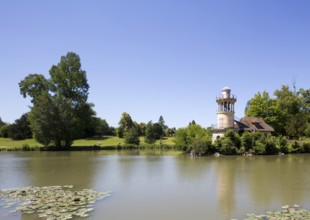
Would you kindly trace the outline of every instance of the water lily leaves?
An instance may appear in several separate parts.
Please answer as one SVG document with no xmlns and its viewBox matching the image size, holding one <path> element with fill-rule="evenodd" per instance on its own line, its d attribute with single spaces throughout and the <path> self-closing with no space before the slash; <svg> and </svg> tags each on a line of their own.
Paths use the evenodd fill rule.
<svg viewBox="0 0 310 220">
<path fill-rule="evenodd" d="M 285 205 L 281 207 L 283 209 L 280 211 L 270 212 L 270 211 L 265 214 L 261 215 L 251 214 L 247 214 L 247 218 L 244 220 L 309 220 L 310 218 L 310 211 L 300 208 L 300 206 L 295 204 L 294 206 Z"/>
<path fill-rule="evenodd" d="M 14 212 L 19 211 L 25 214 L 37 214 L 39 218 L 50 220 L 64 220 L 71 219 L 75 216 L 83 217 L 87 217 L 92 210 L 93 212 L 92 204 L 99 200 L 111 195 L 109 192 L 99 192 L 89 189 L 84 189 L 80 191 L 72 191 L 73 185 L 66 185 L 64 186 L 55 186 L 33 187 L 27 187 L 16 189 L 6 189 L 0 191 L 0 199 L 6 202 L 1 205 L 5 208 L 16 208 L 10 212 Z"/>
</svg>

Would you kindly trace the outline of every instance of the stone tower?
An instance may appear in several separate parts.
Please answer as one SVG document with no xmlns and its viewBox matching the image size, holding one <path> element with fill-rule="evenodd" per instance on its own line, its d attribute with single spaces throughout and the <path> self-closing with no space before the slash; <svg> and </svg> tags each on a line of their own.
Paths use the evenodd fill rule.
<svg viewBox="0 0 310 220">
<path fill-rule="evenodd" d="M 236 100 L 237 102 L 236 96 L 231 94 L 231 89 L 227 87 L 224 87 L 220 96 L 216 97 L 216 102 L 218 103 L 217 118 L 217 127 L 212 129 L 212 141 L 214 142 L 216 139 L 224 137 L 226 130 L 231 129 L 235 130 L 234 127 L 234 114 L 235 106 Z"/>
<path fill-rule="evenodd" d="M 235 104 L 237 100 L 235 96 L 231 94 L 231 89 L 227 87 L 224 87 L 220 96 L 216 98 L 216 102 L 218 103 L 217 120 L 217 128 L 220 129 L 226 129 L 233 128 L 234 126 L 234 104 Z"/>
</svg>

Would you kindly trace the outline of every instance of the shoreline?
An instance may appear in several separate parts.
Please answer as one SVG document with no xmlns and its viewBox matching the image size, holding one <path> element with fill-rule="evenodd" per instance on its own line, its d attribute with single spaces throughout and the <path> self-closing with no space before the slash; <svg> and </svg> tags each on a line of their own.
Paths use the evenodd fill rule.
<svg viewBox="0 0 310 220">
<path fill-rule="evenodd" d="M 165 146 L 159 147 L 161 146 L 72 146 L 68 148 L 50 147 L 41 147 L 35 146 L 37 147 L 32 147 L 26 146 L 18 147 L 0 146 L 0 152 L 22 151 L 73 151 L 94 151 L 115 150 L 173 150 L 178 151 L 173 147 Z"/>
</svg>

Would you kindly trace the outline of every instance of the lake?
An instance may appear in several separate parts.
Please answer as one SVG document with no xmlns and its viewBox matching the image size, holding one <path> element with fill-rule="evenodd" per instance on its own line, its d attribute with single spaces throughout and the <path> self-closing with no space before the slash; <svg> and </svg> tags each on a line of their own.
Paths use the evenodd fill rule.
<svg viewBox="0 0 310 220">
<path fill-rule="evenodd" d="M 193 158 L 172 152 L 146 151 L 89 151 L 85 152 L 0 152 L 0 189 L 13 188 L 28 186 L 74 185 L 74 189 L 78 190 L 88 188 L 98 191 L 111 191 L 111 197 L 99 201 L 94 205 L 95 209 L 88 218 L 82 218 L 89 220 L 188 220 L 215 220 L 244 219 L 247 213 L 263 214 L 267 211 L 280 210 L 282 205 L 289 204 L 298 204 L 305 208 L 310 210 L 310 155 L 258 156 L 253 157 L 231 156 Z M 0 207 L 0 219 L 17 220 L 35 220 L 39 218 L 34 215 L 15 213 L 3 217 L 9 210 Z"/>
</svg>

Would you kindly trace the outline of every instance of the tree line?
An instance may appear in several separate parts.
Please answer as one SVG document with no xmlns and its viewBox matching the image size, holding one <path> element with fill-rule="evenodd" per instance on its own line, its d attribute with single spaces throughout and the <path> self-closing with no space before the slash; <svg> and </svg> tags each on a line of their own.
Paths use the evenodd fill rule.
<svg viewBox="0 0 310 220">
<path fill-rule="evenodd" d="M 293 90 L 287 85 L 283 85 L 278 91 L 278 89 L 274 91 L 274 95 L 275 96 L 271 97 L 268 92 L 264 91 L 263 93 L 257 93 L 252 99 L 248 101 L 245 111 L 245 116 L 252 116 L 262 118 L 265 122 L 273 127 L 275 131 L 275 135 L 278 136 L 280 135 L 289 137 L 291 139 L 298 139 L 302 137 L 310 137 L 310 89 L 304 89 L 302 88 L 297 91 L 293 84 Z"/>
<path fill-rule="evenodd" d="M 206 129 L 196 124 L 190 124 L 185 128 L 181 128 L 176 131 L 175 138 L 175 145 L 177 149 L 195 156 L 199 156 L 217 153 L 227 155 L 250 155 L 254 154 L 256 155 L 277 154 L 281 153 L 285 154 L 290 153 L 310 153 L 310 143 L 304 143 L 295 141 L 291 141 L 287 138 L 281 135 L 278 136 L 266 135 L 260 132 L 249 132 L 247 131 L 239 134 L 233 130 L 227 130 L 223 138 L 215 140 L 212 144 L 212 135 L 211 128 Z"/>
<path fill-rule="evenodd" d="M 296 91 L 295 85 L 292 90 L 287 84 L 275 91 L 272 98 L 266 90 L 262 93 L 258 92 L 247 104 L 244 115 L 262 118 L 275 129 L 274 136 L 266 137 L 258 133 L 249 133 L 237 134 L 228 130 L 225 137 L 212 144 L 211 137 L 211 129 L 206 129 L 196 124 L 194 120 L 189 123 L 188 127 L 176 129 L 166 126 L 163 116 L 160 116 L 157 122 L 139 123 L 133 120 L 129 114 L 125 112 L 122 114 L 117 128 L 110 126 L 107 121 L 96 116 L 96 112 L 93 110 L 94 104 L 88 102 L 89 86 L 86 73 L 81 67 L 80 57 L 76 53 L 70 52 L 60 58 L 60 62 L 49 69 L 49 79 L 41 74 L 28 74 L 19 84 L 20 92 L 23 97 L 30 97 L 32 105 L 29 112 L 23 115 L 12 124 L 5 123 L 0 119 L 0 136 L 20 140 L 32 137 L 45 146 L 55 146 L 61 148 L 66 148 L 71 146 L 74 140 L 85 138 L 100 138 L 105 135 L 117 136 L 125 139 L 126 144 L 136 146 L 140 144 L 140 137 L 144 137 L 146 144 L 152 144 L 161 139 L 174 136 L 175 147 L 186 152 L 196 152 L 200 154 L 207 154 L 217 152 L 228 154 L 238 154 L 248 152 L 259 154 L 285 152 L 307 151 L 307 147 L 302 150 L 286 145 L 287 151 L 283 146 L 284 140 L 293 139 L 297 140 L 303 137 L 310 137 L 310 89 L 300 89 Z"/>
<path fill-rule="evenodd" d="M 154 123 L 151 121 L 146 124 L 133 121 L 128 113 L 123 113 L 117 129 L 108 125 L 107 120 L 96 117 L 96 113 L 93 109 L 94 105 L 88 102 L 88 95 L 89 85 L 87 79 L 86 72 L 81 67 L 80 57 L 76 53 L 70 52 L 60 58 L 60 62 L 56 65 L 52 65 L 49 71 L 49 79 L 42 74 L 28 74 L 24 79 L 19 82 L 20 93 L 24 98 L 30 97 L 32 105 L 29 112 L 23 115 L 12 124 L 5 123 L 0 119 L 0 133 L 1 137 L 8 137 L 17 140 L 32 138 L 45 146 L 54 146 L 62 148 L 67 148 L 71 146 L 74 140 L 84 138 L 99 138 L 104 135 L 116 135 L 121 138 L 125 138 L 126 144 L 139 144 L 139 136 L 145 136 L 146 143 L 152 143 L 166 135 L 173 135 L 176 129 L 169 129 L 165 124 L 163 117 L 161 116 L 158 122 Z"/>
</svg>

